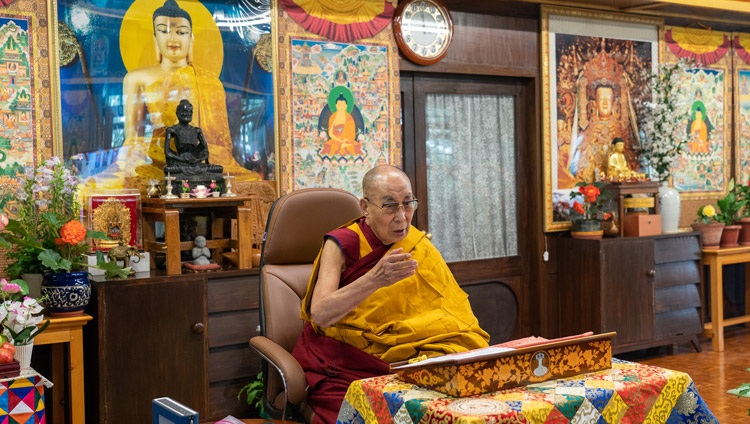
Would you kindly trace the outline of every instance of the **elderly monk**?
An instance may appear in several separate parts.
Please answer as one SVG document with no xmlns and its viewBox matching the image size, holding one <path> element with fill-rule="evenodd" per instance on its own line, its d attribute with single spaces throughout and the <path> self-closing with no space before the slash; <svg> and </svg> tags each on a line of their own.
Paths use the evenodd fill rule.
<svg viewBox="0 0 750 424">
<path fill-rule="evenodd" d="M 389 364 L 423 355 L 430 357 L 488 346 L 489 336 L 479 325 L 469 303 L 467 294 L 460 288 L 439 252 L 423 233 L 410 225 L 417 203 L 409 179 L 403 171 L 390 165 L 381 165 L 367 172 L 363 180 L 363 197 L 360 201 L 363 216 L 327 234 L 315 264 L 303 303 L 301 317 L 306 323 L 293 353 L 305 371 L 308 385 L 308 400 L 316 415 L 316 422 L 334 423 L 348 387 L 353 380 L 389 373 Z"/>
</svg>

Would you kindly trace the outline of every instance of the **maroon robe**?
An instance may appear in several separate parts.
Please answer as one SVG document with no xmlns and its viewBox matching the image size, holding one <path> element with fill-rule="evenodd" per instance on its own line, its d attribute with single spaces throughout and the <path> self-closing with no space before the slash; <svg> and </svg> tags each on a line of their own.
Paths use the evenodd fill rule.
<svg viewBox="0 0 750 424">
<path fill-rule="evenodd" d="M 292 352 L 304 370 L 308 385 L 307 400 L 316 414 L 314 423 L 335 423 L 345 395 L 350 384 L 355 380 L 372 377 L 389 373 L 389 364 L 374 356 L 364 352 L 353 346 L 316 333 L 309 322 L 305 322 L 302 332 Z M 342 275 L 340 285 L 342 287 L 354 281 L 372 268 L 388 250 L 389 246 L 383 245 L 362 218 L 358 222 L 373 249 L 371 253 L 359 259 L 359 235 L 348 228 L 339 228 L 325 235 L 325 239 L 332 238 L 338 243 L 345 255 L 345 269 Z"/>
</svg>

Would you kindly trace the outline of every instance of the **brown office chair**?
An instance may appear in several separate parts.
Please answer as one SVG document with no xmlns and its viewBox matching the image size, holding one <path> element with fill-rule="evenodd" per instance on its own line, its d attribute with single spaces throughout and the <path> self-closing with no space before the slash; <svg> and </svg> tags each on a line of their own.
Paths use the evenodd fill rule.
<svg viewBox="0 0 750 424">
<path fill-rule="evenodd" d="M 303 322 L 300 318 L 301 301 L 304 296 L 314 261 L 322 245 L 324 234 L 357 217 L 362 214 L 357 197 L 343 190 L 324 188 L 311 188 L 292 192 L 277 199 L 269 212 L 263 244 L 260 268 L 260 288 L 261 336 L 251 337 L 250 346 L 256 350 L 264 360 L 263 364 L 265 388 L 264 406 L 269 415 L 275 418 L 297 415 L 311 423 L 313 415 L 312 409 L 305 402 L 307 385 L 302 368 L 290 353 L 302 330 Z"/>
</svg>

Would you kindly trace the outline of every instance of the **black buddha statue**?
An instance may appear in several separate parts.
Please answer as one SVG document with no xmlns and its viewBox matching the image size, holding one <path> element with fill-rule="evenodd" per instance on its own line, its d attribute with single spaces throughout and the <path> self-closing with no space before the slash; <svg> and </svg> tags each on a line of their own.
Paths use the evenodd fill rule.
<svg viewBox="0 0 750 424">
<path fill-rule="evenodd" d="M 223 166 L 209 163 L 209 148 L 201 129 L 190 125 L 193 114 L 193 105 L 186 99 L 182 99 L 177 107 L 176 112 L 179 123 L 166 128 L 165 151 L 166 165 L 164 169 L 164 174 L 169 174 L 179 180 L 187 180 L 192 188 L 200 184 L 208 185 L 210 181 L 222 181 Z"/>
</svg>

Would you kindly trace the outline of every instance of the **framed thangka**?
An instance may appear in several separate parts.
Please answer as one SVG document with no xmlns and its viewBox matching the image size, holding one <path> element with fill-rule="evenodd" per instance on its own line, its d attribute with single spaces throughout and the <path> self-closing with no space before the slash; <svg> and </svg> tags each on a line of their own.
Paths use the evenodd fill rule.
<svg viewBox="0 0 750 424">
<path fill-rule="evenodd" d="M 685 98 L 678 101 L 686 106 L 686 118 L 681 128 L 690 137 L 672 171 L 673 186 L 680 192 L 681 198 L 689 199 L 715 198 L 726 193 L 730 170 L 731 134 L 729 127 L 731 120 L 731 75 L 732 59 L 729 53 L 731 48 L 731 34 L 720 31 L 688 27 L 666 27 L 664 32 L 665 44 L 663 61 L 674 62 L 682 58 L 693 60 L 696 65 L 680 78 Z"/>
<path fill-rule="evenodd" d="M 740 33 L 742 34 L 733 34 L 733 49 L 735 56 L 734 80 L 735 110 L 735 134 L 737 157 L 736 166 L 737 184 L 746 184 L 750 183 L 750 34 Z"/>
<path fill-rule="evenodd" d="M 620 136 L 625 142 L 625 153 L 630 169 L 642 169 L 636 153 L 642 138 L 638 130 L 637 109 L 649 98 L 648 77 L 658 62 L 659 20 L 634 16 L 543 6 L 542 62 L 543 80 L 543 108 L 545 232 L 570 229 L 570 194 L 577 182 L 593 182 L 605 169 L 606 159 L 613 139 Z"/>
<path fill-rule="evenodd" d="M 136 188 L 144 194 L 150 179 L 163 180 L 165 127 L 177 124 L 176 107 L 183 98 L 190 100 L 194 109 L 191 125 L 201 128 L 209 146 L 209 161 L 235 177 L 235 182 L 275 179 L 275 152 L 272 43 L 270 35 L 270 1 L 241 0 L 229 2 L 221 0 L 190 1 L 176 0 L 57 0 L 61 49 L 60 56 L 60 83 L 62 103 L 63 137 L 59 147 L 66 158 L 73 158 L 90 190 Z"/>
<path fill-rule="evenodd" d="M 307 187 L 336 187 L 361 195 L 361 181 L 365 172 L 377 164 L 386 163 L 401 165 L 401 139 L 399 121 L 399 86 L 395 44 L 390 26 L 371 38 L 348 43 L 331 41 L 306 32 L 284 12 L 280 11 L 278 15 L 279 48 L 279 155 L 283 164 L 280 168 L 280 194 Z"/>
<path fill-rule="evenodd" d="M 34 167 L 52 154 L 54 141 L 60 137 L 60 128 L 56 56 L 51 48 L 54 43 L 54 18 L 51 5 L 55 3 L 44 0 L 17 0 L 0 8 L 0 39 L 2 46 L 0 57 L 0 213 L 16 214 L 20 204 L 16 194 L 25 181 L 24 172 L 26 167 Z M 4 249 L 0 249 L 0 275 L 4 275 L 7 263 Z"/>
</svg>

